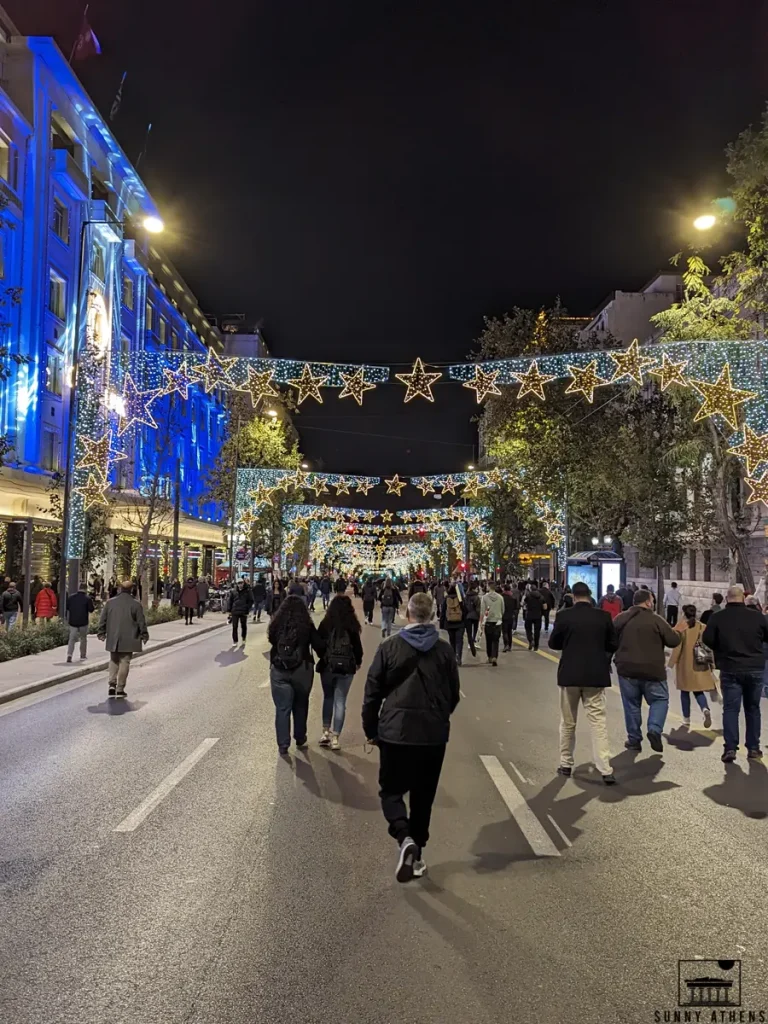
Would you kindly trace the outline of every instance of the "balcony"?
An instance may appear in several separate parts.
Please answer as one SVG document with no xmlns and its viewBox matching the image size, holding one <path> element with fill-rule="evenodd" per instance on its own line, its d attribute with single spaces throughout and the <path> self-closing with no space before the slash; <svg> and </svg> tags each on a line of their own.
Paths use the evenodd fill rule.
<svg viewBox="0 0 768 1024">
<path fill-rule="evenodd" d="M 64 149 L 55 149 L 50 152 L 51 172 L 53 176 L 73 200 L 80 201 L 88 199 L 90 195 L 90 185 L 87 177 L 68 150 Z"/>
</svg>

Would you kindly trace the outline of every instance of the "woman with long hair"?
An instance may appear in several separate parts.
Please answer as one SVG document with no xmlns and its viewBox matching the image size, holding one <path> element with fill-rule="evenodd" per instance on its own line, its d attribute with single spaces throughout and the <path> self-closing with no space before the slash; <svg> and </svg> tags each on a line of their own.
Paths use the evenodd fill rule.
<svg viewBox="0 0 768 1024">
<path fill-rule="evenodd" d="M 324 646 L 324 652 L 318 664 L 324 695 L 322 713 L 323 732 L 319 745 L 327 746 L 336 751 L 340 749 L 339 739 L 345 719 L 347 697 L 356 671 L 360 668 L 363 656 L 361 637 L 361 625 L 354 610 L 351 599 L 346 594 L 337 594 L 332 600 L 318 629 L 319 637 Z"/>
<path fill-rule="evenodd" d="M 272 694 L 276 709 L 275 724 L 278 747 L 281 756 L 286 756 L 291 740 L 291 716 L 293 716 L 293 735 L 298 749 L 307 746 L 307 724 L 309 701 L 314 672 L 313 648 L 318 655 L 322 655 L 324 646 L 313 623 L 303 597 L 289 594 L 282 602 L 270 621 L 267 634 L 270 645 L 270 677 Z"/>
<path fill-rule="evenodd" d="M 716 684 L 710 663 L 701 660 L 701 647 L 695 651 L 705 629 L 704 624 L 697 620 L 697 608 L 693 605 L 686 605 L 682 608 L 684 619 L 675 629 L 682 633 L 682 643 L 672 651 L 669 664 L 675 667 L 676 685 L 680 693 L 683 718 L 686 725 L 690 725 L 691 702 L 690 697 L 692 692 L 701 709 L 704 719 L 703 723 L 706 728 L 711 728 L 711 714 L 706 693 L 716 689 Z"/>
</svg>

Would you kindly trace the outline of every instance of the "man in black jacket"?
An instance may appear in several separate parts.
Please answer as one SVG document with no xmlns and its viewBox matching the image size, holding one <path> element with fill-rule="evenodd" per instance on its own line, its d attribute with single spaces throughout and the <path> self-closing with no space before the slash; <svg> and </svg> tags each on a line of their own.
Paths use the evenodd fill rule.
<svg viewBox="0 0 768 1024">
<path fill-rule="evenodd" d="M 380 750 L 379 794 L 384 815 L 389 824 L 389 834 L 398 842 L 400 849 L 396 878 L 400 883 L 424 875 L 423 849 L 428 841 L 430 819 L 450 730 L 449 720 L 460 699 L 458 669 L 454 653 L 449 644 L 441 639 L 433 622 L 434 603 L 430 594 L 416 593 L 411 597 L 407 609 L 408 625 L 380 645 L 368 673 L 363 706 L 363 729 L 370 742 L 377 742 Z M 405 793 L 410 793 L 410 817 L 404 801 Z"/>
<path fill-rule="evenodd" d="M 530 650 L 538 650 L 544 609 L 543 595 L 533 585 L 525 594 L 523 600 L 523 613 L 525 629 Z"/>
<path fill-rule="evenodd" d="M 244 580 L 239 578 L 234 589 L 230 591 L 227 608 L 232 626 L 234 644 L 238 644 L 238 623 L 239 623 L 243 643 L 245 643 L 247 632 L 247 622 L 248 614 L 253 604 L 252 592 Z"/>
<path fill-rule="evenodd" d="M 560 759 L 559 774 L 567 777 L 571 776 L 574 764 L 575 733 L 579 704 L 583 704 L 592 734 L 594 763 L 606 784 L 611 785 L 616 781 L 611 768 L 606 713 L 605 688 L 610 686 L 610 655 L 618 648 L 618 641 L 610 613 L 592 606 L 590 588 L 584 582 L 576 582 L 573 587 L 574 607 L 564 609 L 557 615 L 549 642 L 550 649 L 563 651 L 558 666 L 558 684 L 561 688 Z"/>
<path fill-rule="evenodd" d="M 69 631 L 67 662 L 71 664 L 75 646 L 78 639 L 80 643 L 80 660 L 86 660 L 89 616 L 94 610 L 94 603 L 92 599 L 87 593 L 84 585 L 80 585 L 78 592 L 67 597 L 67 607 Z"/>
<path fill-rule="evenodd" d="M 723 704 L 724 763 L 735 761 L 739 737 L 739 713 L 743 702 L 746 724 L 746 743 L 748 759 L 758 760 L 763 757 L 760 749 L 761 713 L 760 708 L 765 660 L 763 644 L 768 643 L 768 622 L 762 613 L 745 605 L 745 595 L 742 586 L 733 586 L 728 589 L 725 609 L 710 617 L 702 637 L 702 643 L 714 652 L 720 675 Z"/>
</svg>

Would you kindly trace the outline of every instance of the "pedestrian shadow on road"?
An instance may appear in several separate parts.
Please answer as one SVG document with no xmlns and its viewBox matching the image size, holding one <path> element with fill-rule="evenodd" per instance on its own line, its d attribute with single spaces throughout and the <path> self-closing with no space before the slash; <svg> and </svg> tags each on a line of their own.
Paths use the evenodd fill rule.
<svg viewBox="0 0 768 1024">
<path fill-rule="evenodd" d="M 241 647 L 234 648 L 234 645 L 228 649 L 223 651 L 215 656 L 214 660 L 220 667 L 224 668 L 247 660 L 248 656 Z"/>
<path fill-rule="evenodd" d="M 377 766 L 375 761 L 368 761 L 344 751 L 340 754 L 332 753 L 324 754 L 307 752 L 304 758 L 297 757 L 295 761 L 295 775 L 313 795 L 359 810 L 377 811 L 379 807 L 376 791 Z"/>
<path fill-rule="evenodd" d="M 680 726 L 675 729 L 669 731 L 666 735 L 667 742 L 677 749 L 686 752 L 690 752 L 700 748 L 708 748 L 714 743 L 717 736 L 723 730 L 708 730 L 708 734 L 697 731 L 691 731 L 687 726 Z"/>
<path fill-rule="evenodd" d="M 104 714 L 117 717 L 132 712 L 138 711 L 148 703 L 147 701 L 131 701 L 127 699 L 119 699 L 112 698 L 96 705 L 91 705 L 86 708 L 88 712 L 94 714 Z"/>
<path fill-rule="evenodd" d="M 724 765 L 725 775 L 723 783 L 703 789 L 704 794 L 712 800 L 722 806 L 736 809 L 749 818 L 760 820 L 768 818 L 768 769 L 761 761 L 749 761 L 747 764 L 748 770 L 746 774 L 740 765 L 733 763 Z"/>
</svg>

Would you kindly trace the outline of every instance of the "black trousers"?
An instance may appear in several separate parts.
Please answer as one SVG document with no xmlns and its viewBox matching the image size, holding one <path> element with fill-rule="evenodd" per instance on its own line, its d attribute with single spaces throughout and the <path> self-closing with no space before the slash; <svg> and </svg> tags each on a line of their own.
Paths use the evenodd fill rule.
<svg viewBox="0 0 768 1024">
<path fill-rule="evenodd" d="M 199 618 L 202 618 L 205 610 L 205 602 L 199 600 L 197 610 L 197 614 Z"/>
<path fill-rule="evenodd" d="M 549 630 L 550 622 L 550 609 L 544 609 L 543 616 L 545 632 Z"/>
<path fill-rule="evenodd" d="M 499 642 L 501 631 L 501 623 L 490 622 L 486 621 L 485 626 L 486 652 L 489 659 L 494 659 L 498 658 L 499 648 Z"/>
<path fill-rule="evenodd" d="M 400 843 L 409 836 L 421 849 L 428 843 L 432 808 L 438 785 L 446 748 L 445 744 L 430 746 L 393 744 L 379 741 L 380 758 L 379 793 L 383 813 L 389 825 L 388 833 Z M 410 794 L 410 814 L 406 808 L 404 797 L 406 793 Z"/>
<path fill-rule="evenodd" d="M 507 650 L 511 649 L 513 634 L 517 624 L 517 620 L 502 620 L 502 630 L 504 649 Z"/>
<path fill-rule="evenodd" d="M 195 609 L 191 607 L 184 606 L 185 623 L 191 623 L 195 613 Z"/>
<path fill-rule="evenodd" d="M 238 642 L 238 622 L 240 625 L 241 633 L 243 642 L 246 638 L 247 632 L 247 614 L 235 614 L 233 613 L 231 617 L 232 621 L 233 644 Z"/>
<path fill-rule="evenodd" d="M 467 619 L 466 624 L 467 636 L 471 646 L 476 642 L 479 625 L 479 619 Z"/>
<path fill-rule="evenodd" d="M 532 644 L 535 649 L 538 649 L 540 640 L 542 622 L 541 618 L 532 619 L 525 619 L 525 628 L 526 634 L 529 644 Z"/>
<path fill-rule="evenodd" d="M 678 619 L 678 607 L 674 605 L 668 605 L 666 609 L 667 616 L 667 622 L 672 626 L 676 626 Z"/>
<path fill-rule="evenodd" d="M 365 619 L 370 623 L 372 622 L 375 602 L 371 601 L 363 601 L 363 610 Z"/>
</svg>

